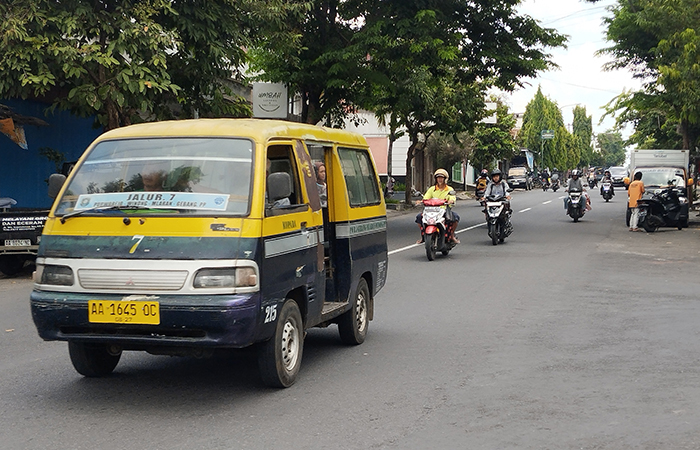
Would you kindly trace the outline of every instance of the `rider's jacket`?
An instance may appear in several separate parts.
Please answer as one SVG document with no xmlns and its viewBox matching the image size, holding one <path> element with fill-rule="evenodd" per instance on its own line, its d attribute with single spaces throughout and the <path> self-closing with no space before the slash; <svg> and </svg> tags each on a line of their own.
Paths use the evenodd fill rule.
<svg viewBox="0 0 700 450">
<path fill-rule="evenodd" d="M 573 178 L 568 181 L 567 192 L 578 191 L 578 192 L 582 192 L 583 191 L 583 187 L 582 182 L 580 178 L 576 179 L 573 179 Z"/>
<path fill-rule="evenodd" d="M 506 197 L 509 187 L 506 181 L 500 179 L 499 183 L 492 182 L 488 185 L 484 194 L 484 197 L 494 196 L 495 197 Z"/>
<path fill-rule="evenodd" d="M 444 199 L 455 204 L 456 200 L 456 196 L 454 193 L 450 194 L 450 192 L 453 192 L 453 188 L 448 185 L 446 185 L 444 189 L 440 189 L 437 185 L 432 185 L 426 192 L 423 197 L 423 199 Z"/>
</svg>

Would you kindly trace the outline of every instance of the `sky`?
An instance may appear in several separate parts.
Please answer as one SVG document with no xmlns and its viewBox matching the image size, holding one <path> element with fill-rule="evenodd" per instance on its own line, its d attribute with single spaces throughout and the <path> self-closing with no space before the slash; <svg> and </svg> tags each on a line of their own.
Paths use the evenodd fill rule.
<svg viewBox="0 0 700 450">
<path fill-rule="evenodd" d="M 640 82 L 632 78 L 631 73 L 625 70 L 603 71 L 602 66 L 612 59 L 608 56 L 595 56 L 597 51 L 612 44 L 605 40 L 605 27 L 602 17 L 613 16 L 606 8 L 618 2 L 614 0 L 603 0 L 597 3 L 588 3 L 581 0 L 524 0 L 519 7 L 520 13 L 529 15 L 540 22 L 541 27 L 554 28 L 559 32 L 569 36 L 568 48 L 549 50 L 552 55 L 552 61 L 558 65 L 559 69 L 541 73 L 537 78 L 524 80 L 530 85 L 504 96 L 513 113 L 525 112 L 526 105 L 532 100 L 540 85 L 544 95 L 558 104 L 562 112 L 565 123 L 569 126 L 573 120 L 573 109 L 576 104 L 586 107 L 587 115 L 592 116 L 593 132 L 597 134 L 611 129 L 614 125 L 614 119 L 609 117 L 599 124 L 604 112 L 603 107 L 624 90 L 639 89 Z M 626 138 L 632 131 L 628 129 L 621 132 Z"/>
</svg>

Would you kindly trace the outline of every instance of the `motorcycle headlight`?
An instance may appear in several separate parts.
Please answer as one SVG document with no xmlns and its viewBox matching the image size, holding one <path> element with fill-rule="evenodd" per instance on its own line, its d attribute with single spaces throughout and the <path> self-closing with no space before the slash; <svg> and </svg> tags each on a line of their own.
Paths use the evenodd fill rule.
<svg viewBox="0 0 700 450">
<path fill-rule="evenodd" d="M 200 269 L 196 274 L 193 283 L 193 288 L 222 288 L 245 287 L 253 287 L 257 285 L 257 275 L 253 267 L 235 267 L 230 268 L 214 268 Z"/>
</svg>

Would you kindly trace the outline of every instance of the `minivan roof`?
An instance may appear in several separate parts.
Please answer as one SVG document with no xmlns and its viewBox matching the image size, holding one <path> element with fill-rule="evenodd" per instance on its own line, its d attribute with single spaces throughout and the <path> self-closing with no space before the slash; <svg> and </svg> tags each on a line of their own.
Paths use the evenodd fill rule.
<svg viewBox="0 0 700 450">
<path fill-rule="evenodd" d="M 224 118 L 222 119 L 194 119 L 152 122 L 132 125 L 111 130 L 98 137 L 97 141 L 113 139 L 148 137 L 241 137 L 265 141 L 278 138 L 300 137 L 305 140 L 325 142 L 336 142 L 343 144 L 368 147 L 367 142 L 362 135 L 344 130 L 336 129 L 280 120 L 254 119 L 238 119 Z"/>
</svg>

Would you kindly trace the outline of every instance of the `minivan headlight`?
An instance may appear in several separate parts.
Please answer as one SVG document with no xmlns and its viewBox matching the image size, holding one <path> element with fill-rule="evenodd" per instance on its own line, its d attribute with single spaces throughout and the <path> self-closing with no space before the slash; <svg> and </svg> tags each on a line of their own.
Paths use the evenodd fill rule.
<svg viewBox="0 0 700 450">
<path fill-rule="evenodd" d="M 257 285 L 257 275 L 253 267 L 233 267 L 229 268 L 213 268 L 201 269 L 196 274 L 193 283 L 194 288 L 223 288 L 246 287 L 253 287 Z"/>
<path fill-rule="evenodd" d="M 74 283 L 74 278 L 73 271 L 70 267 L 61 265 L 37 265 L 37 269 L 35 279 L 39 284 L 52 285 L 72 286 Z"/>
</svg>

